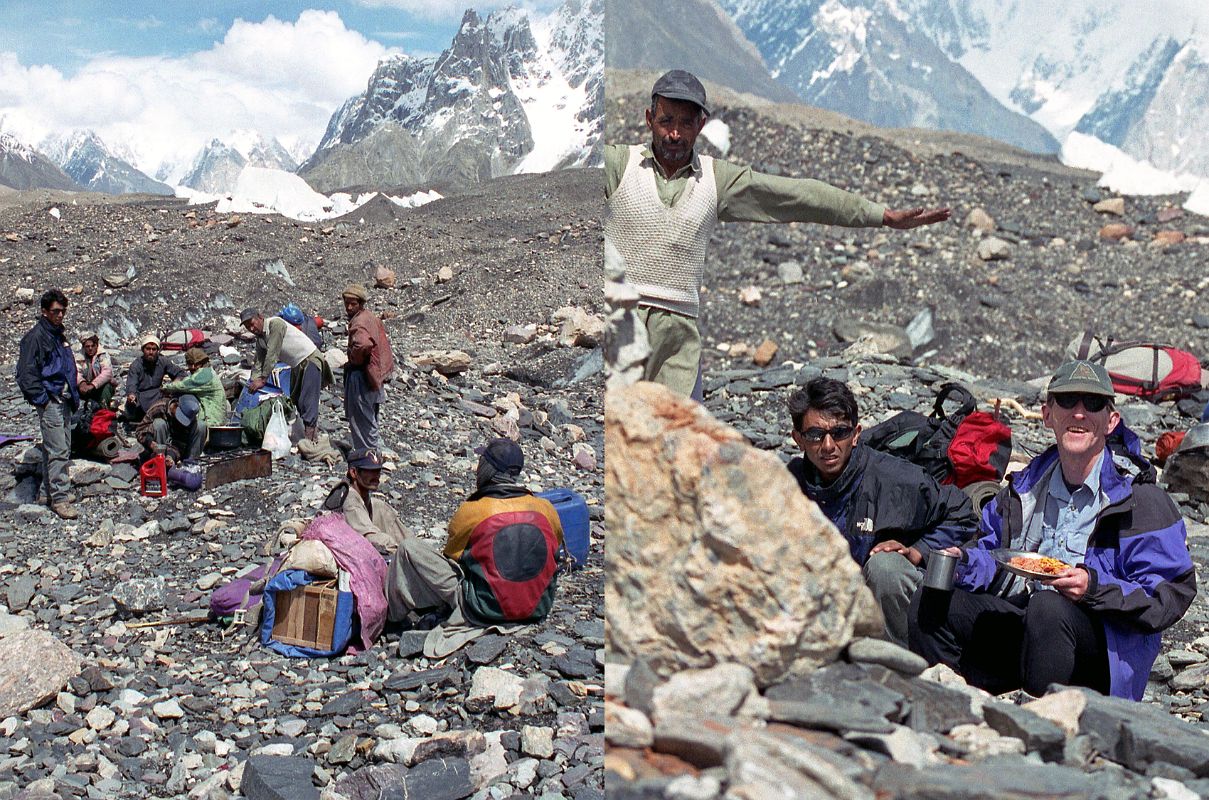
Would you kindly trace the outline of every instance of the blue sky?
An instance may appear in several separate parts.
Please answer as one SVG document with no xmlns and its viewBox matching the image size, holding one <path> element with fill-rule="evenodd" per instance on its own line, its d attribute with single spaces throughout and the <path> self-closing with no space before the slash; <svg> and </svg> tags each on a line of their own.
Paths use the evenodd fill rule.
<svg viewBox="0 0 1209 800">
<path fill-rule="evenodd" d="M 277 139 L 300 159 L 312 153 L 333 113 L 350 97 L 362 92 L 379 59 L 396 54 L 424 57 L 443 52 L 457 32 L 465 9 L 472 6 L 482 16 L 507 5 L 519 5 L 544 16 L 560 0 L 469 0 L 350 0 L 343 2 L 200 0 L 66 0 L 0 0 L 0 130 L 38 148 L 50 137 L 88 128 L 149 175 L 190 160 L 212 137 L 226 140 L 250 130 Z"/>
<path fill-rule="evenodd" d="M 0 29 L 0 51 L 14 51 L 24 65 L 49 65 L 69 74 L 100 55 L 119 54 L 130 56 L 178 56 L 208 48 L 220 41 L 236 18 L 258 23 L 271 15 L 280 20 L 295 20 L 304 9 L 336 10 L 347 27 L 385 46 L 420 55 L 438 53 L 448 45 L 466 6 L 453 2 L 399 2 L 395 5 L 348 2 L 324 2 L 209 0 L 197 2 L 134 0 L 76 0 L 62 3 L 42 0 L 2 0 L 4 25 Z M 486 12 L 499 2 L 479 5 Z"/>
</svg>

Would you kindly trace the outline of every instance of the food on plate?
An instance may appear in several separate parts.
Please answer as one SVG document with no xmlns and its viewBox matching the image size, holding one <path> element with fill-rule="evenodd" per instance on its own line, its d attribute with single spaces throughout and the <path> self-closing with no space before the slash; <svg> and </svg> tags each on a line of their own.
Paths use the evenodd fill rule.
<svg viewBox="0 0 1209 800">
<path fill-rule="evenodd" d="M 1012 566 L 1030 572 L 1055 576 L 1070 568 L 1067 564 L 1055 558 L 1042 556 L 1038 557 L 1016 556 L 1007 562 Z"/>
</svg>

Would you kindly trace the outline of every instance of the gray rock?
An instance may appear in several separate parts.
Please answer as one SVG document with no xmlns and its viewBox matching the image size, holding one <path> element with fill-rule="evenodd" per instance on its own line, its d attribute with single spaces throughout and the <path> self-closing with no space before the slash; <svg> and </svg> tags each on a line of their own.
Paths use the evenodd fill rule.
<svg viewBox="0 0 1209 800">
<path fill-rule="evenodd" d="M 423 652 L 424 644 L 429 632 L 425 631 L 410 630 L 403 632 L 400 636 L 397 654 L 399 658 L 413 658 Z"/>
<path fill-rule="evenodd" d="M 785 285 L 801 284 L 804 280 L 802 265 L 798 261 L 789 260 L 781 263 L 777 266 L 779 280 Z"/>
<path fill-rule="evenodd" d="M 72 678 L 80 674 L 82 661 L 79 656 L 45 630 L 32 629 L 13 633 L 0 640 L 0 718 L 22 713 L 52 700 Z"/>
<path fill-rule="evenodd" d="M 989 703 L 983 709 L 984 719 L 989 726 L 1002 735 L 1017 738 L 1024 742 L 1027 751 L 1039 753 L 1044 760 L 1053 762 L 1062 760 L 1066 737 L 1064 731 L 1056 724 L 1032 712 L 1012 704 L 1000 703 Z"/>
<path fill-rule="evenodd" d="M 1209 737 L 1158 707 L 1113 697 L 1105 697 L 1089 690 L 1082 690 L 1088 701 L 1079 721 L 1080 733 L 1087 735 L 1096 749 L 1107 757 L 1137 772 L 1144 772 L 1151 763 L 1162 762 L 1190 769 L 1199 777 L 1209 777 Z"/>
<path fill-rule="evenodd" d="M 724 763 L 727 748 L 726 739 L 730 733 L 743 727 L 734 718 L 690 715 L 673 715 L 656 721 L 654 735 L 654 751 L 674 755 L 701 769 L 719 766 Z"/>
<path fill-rule="evenodd" d="M 34 576 L 26 574 L 14 578 L 9 584 L 7 594 L 7 603 L 11 611 L 18 611 L 26 609 L 29 605 L 36 590 L 37 583 Z"/>
<path fill-rule="evenodd" d="M 114 604 L 120 614 L 133 616 L 164 609 L 167 603 L 165 581 L 161 575 L 150 578 L 132 579 L 118 584 L 112 594 Z"/>
<path fill-rule="evenodd" d="M 1083 800 L 1092 796 L 1106 796 L 1091 792 L 1093 785 L 1107 791 L 1115 779 L 1107 774 L 1091 777 L 1078 769 L 1048 764 L 1040 765 L 1022 758 L 1000 757 L 985 760 L 974 766 L 936 765 L 921 769 L 891 762 L 878 769 L 873 776 L 872 790 L 880 796 L 892 797 L 898 800 L 935 800 L 939 798 L 1044 798 L 1056 800 Z"/>
<path fill-rule="evenodd" d="M 909 676 L 919 675 L 928 665 L 924 658 L 896 644 L 883 640 L 866 637 L 854 640 L 848 647 L 847 652 L 848 659 L 855 663 L 878 664 Z"/>
<path fill-rule="evenodd" d="M 320 793 L 311 780 L 315 765 L 310 758 L 254 755 L 247 760 L 239 790 L 248 800 L 318 800 Z"/>
<path fill-rule="evenodd" d="M 471 663 L 483 665 L 492 663 L 506 649 L 508 642 L 508 636 L 488 634 L 479 638 L 467 651 L 467 658 Z"/>
<path fill-rule="evenodd" d="M 984 261 L 990 261 L 1003 260 L 1009 258 L 1011 254 L 1011 245 L 1006 241 L 997 237 L 992 236 L 982 239 L 979 243 L 977 249 L 978 258 Z"/>
<path fill-rule="evenodd" d="M 1209 663 L 1203 663 L 1185 669 L 1177 673 L 1171 681 L 1172 689 L 1180 691 L 1192 691 L 1204 689 L 1209 686 Z"/>
<path fill-rule="evenodd" d="M 625 677 L 624 692 L 625 703 L 629 707 L 640 711 L 645 714 L 650 715 L 653 707 L 652 703 L 654 692 L 660 683 L 659 678 L 645 660 L 639 659 L 632 664 Z"/>
<path fill-rule="evenodd" d="M 401 784 L 402 792 L 396 796 L 402 798 L 425 798 L 425 800 L 459 800 L 472 794 L 475 787 L 471 784 L 470 765 L 465 758 L 435 758 L 423 762 L 411 768 L 403 778 Z"/>
<path fill-rule="evenodd" d="M 810 701 L 770 701 L 768 719 L 807 728 L 845 733 L 854 731 L 889 734 L 895 727 L 886 718 L 873 715 L 861 706 L 837 697 L 829 701 L 824 700 Z"/>
</svg>

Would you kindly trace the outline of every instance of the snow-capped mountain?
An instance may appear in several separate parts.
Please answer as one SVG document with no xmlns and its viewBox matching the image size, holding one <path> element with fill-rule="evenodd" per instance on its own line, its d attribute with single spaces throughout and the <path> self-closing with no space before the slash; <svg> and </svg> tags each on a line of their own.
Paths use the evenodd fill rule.
<svg viewBox="0 0 1209 800">
<path fill-rule="evenodd" d="M 130 164 L 133 158 L 130 154 L 107 145 L 92 130 L 78 130 L 69 134 L 52 136 L 43 142 L 40 149 L 70 177 L 84 189 L 112 194 L 143 193 L 166 195 L 174 194 L 172 188 L 149 177 Z"/>
<path fill-rule="evenodd" d="M 601 23 L 603 0 L 568 0 L 547 18 L 532 19 L 523 11 L 508 8 L 483 18 L 467 10 L 449 48 L 438 56 L 423 59 L 398 54 L 381 61 L 370 78 L 365 92 L 346 101 L 334 114 L 317 149 L 298 172 L 323 191 L 358 185 L 434 184 L 447 188 L 465 187 L 491 177 L 521 171 L 539 171 L 588 163 L 598 154 L 603 117 L 603 49 Z"/>
<path fill-rule="evenodd" d="M 51 161 L 30 146 L 20 141 L 11 134 L 0 132 L 0 185 L 20 190 L 35 188 L 44 188 L 68 190 L 77 190 L 81 188 L 73 180 Z"/>
<path fill-rule="evenodd" d="M 939 44 L 952 26 L 937 24 L 930 28 L 916 24 L 916 16 L 904 10 L 910 0 L 719 0 L 761 53 L 774 78 L 808 103 L 884 126 L 940 128 L 989 136 L 1035 152 L 1057 152 L 1059 144 L 1040 124 L 1005 106 L 1002 100 L 992 95 L 964 65 L 953 60 Z M 942 6 L 941 0 L 918 0 L 920 5 Z M 956 17 L 958 12 L 946 5 L 941 9 Z"/>
<path fill-rule="evenodd" d="M 275 138 L 267 139 L 255 131 L 240 130 L 231 132 L 225 139 L 214 138 L 199 152 L 187 170 L 177 181 L 178 185 L 209 194 L 222 194 L 233 190 L 243 167 L 249 166 L 283 170 L 289 172 L 297 169 L 297 162 Z M 165 176 L 171 178 L 171 167 Z"/>
<path fill-rule="evenodd" d="M 1209 175 L 1209 143 L 1202 134 L 1209 119 L 1209 5 L 1195 0 L 1153 0 L 1144 4 L 1128 0 L 1074 0 L 1059 4 L 1030 0 L 1002 3 L 997 0 L 900 0 L 899 5 L 938 41 L 946 52 L 969 70 L 999 100 L 1028 114 L 1062 140 L 1072 131 L 1089 134 L 1163 170 Z"/>
</svg>

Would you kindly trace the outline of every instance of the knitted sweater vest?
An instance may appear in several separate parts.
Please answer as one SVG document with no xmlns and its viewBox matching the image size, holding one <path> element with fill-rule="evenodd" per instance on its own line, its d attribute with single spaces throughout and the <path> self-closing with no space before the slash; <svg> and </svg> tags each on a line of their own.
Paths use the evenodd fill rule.
<svg viewBox="0 0 1209 800">
<path fill-rule="evenodd" d="M 654 172 L 656 164 L 644 165 L 641 146 L 631 146 L 625 172 L 616 189 L 609 198 L 604 229 L 606 239 L 612 242 L 625 261 L 626 280 L 641 293 L 641 304 L 696 318 L 699 313 L 699 290 L 702 280 L 706 250 L 717 219 L 718 196 L 712 157 L 700 156 L 701 174 L 691 174 L 683 191 L 673 206 L 667 207 L 659 197 Z"/>
<path fill-rule="evenodd" d="M 274 317 L 266 321 L 266 326 L 271 324 L 283 326 L 284 334 L 281 347 L 280 360 L 288 364 L 292 367 L 296 367 L 318 349 L 312 341 L 303 332 L 287 322 L 283 319 Z M 271 369 L 273 365 L 266 365 L 266 369 Z"/>
</svg>

